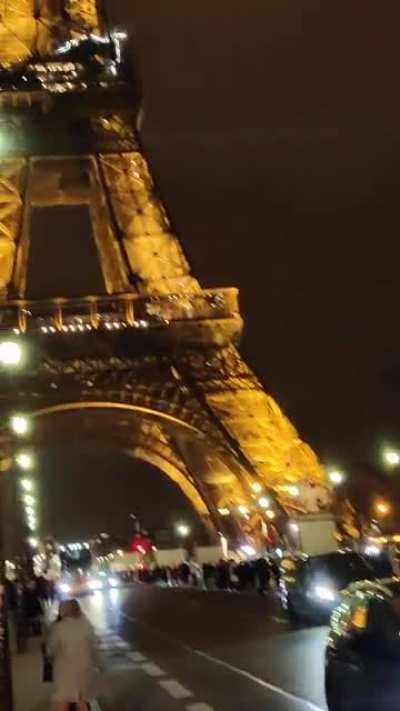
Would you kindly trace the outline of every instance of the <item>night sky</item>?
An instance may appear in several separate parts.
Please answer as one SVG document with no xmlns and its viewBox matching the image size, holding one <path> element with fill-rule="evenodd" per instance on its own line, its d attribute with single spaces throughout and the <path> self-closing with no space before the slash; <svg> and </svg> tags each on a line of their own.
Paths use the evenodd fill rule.
<svg viewBox="0 0 400 711">
<path fill-rule="evenodd" d="M 399 200 L 400 136 L 399 45 L 400 9 L 398 2 L 322 3 L 316 0 L 263 0 L 244 2 L 205 0 L 197 5 L 183 0 L 134 2 L 125 0 L 107 0 L 108 11 L 115 23 L 127 28 L 134 41 L 138 71 L 145 89 L 145 118 L 142 136 L 156 179 L 194 271 L 205 286 L 238 285 L 246 324 L 242 352 L 303 435 L 323 459 L 350 469 L 357 462 L 374 462 L 382 440 L 400 444 L 398 413 L 400 382 L 399 268 L 400 264 L 400 204 Z"/>
</svg>

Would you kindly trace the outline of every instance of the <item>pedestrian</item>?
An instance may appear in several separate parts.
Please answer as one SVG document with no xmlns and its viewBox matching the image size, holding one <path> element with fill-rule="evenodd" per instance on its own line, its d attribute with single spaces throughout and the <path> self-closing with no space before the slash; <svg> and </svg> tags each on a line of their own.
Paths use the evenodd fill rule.
<svg viewBox="0 0 400 711">
<path fill-rule="evenodd" d="M 94 631 L 89 621 L 83 614 L 77 600 L 72 599 L 60 602 L 59 619 L 51 626 L 46 644 L 46 654 L 53 664 L 53 676 L 54 688 L 53 697 L 55 711 L 69 711 L 70 704 L 75 704 L 76 711 L 88 711 L 90 701 L 95 695 L 96 676 L 100 666 L 97 653 Z"/>
<path fill-rule="evenodd" d="M 29 580 L 23 585 L 22 596 L 22 615 L 29 635 L 37 636 L 41 635 L 43 615 L 43 609 L 40 600 L 35 580 Z"/>
</svg>

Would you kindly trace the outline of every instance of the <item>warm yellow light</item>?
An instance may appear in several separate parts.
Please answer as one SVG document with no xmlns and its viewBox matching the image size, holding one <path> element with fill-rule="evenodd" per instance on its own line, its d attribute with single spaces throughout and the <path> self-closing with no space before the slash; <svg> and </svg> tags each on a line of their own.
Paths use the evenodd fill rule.
<svg viewBox="0 0 400 711">
<path fill-rule="evenodd" d="M 30 424 L 28 418 L 23 415 L 13 415 L 10 420 L 10 426 L 13 432 L 18 435 L 22 436 L 28 433 L 30 428 Z"/>
<path fill-rule="evenodd" d="M 239 505 L 238 508 L 239 513 L 244 516 L 248 515 L 248 511 L 247 507 L 243 505 Z"/>
<path fill-rule="evenodd" d="M 15 367 L 21 364 L 23 356 L 23 351 L 20 344 L 14 341 L 4 341 L 0 343 L 0 364 L 7 367 Z"/>
<path fill-rule="evenodd" d="M 256 493 L 260 493 L 262 489 L 262 487 L 260 483 L 258 482 L 253 482 L 251 485 L 252 490 Z"/>
<path fill-rule="evenodd" d="M 259 505 L 263 508 L 267 508 L 270 506 L 270 502 L 271 503 L 269 498 L 264 496 L 265 497 L 260 497 L 260 499 L 258 501 Z"/>
<path fill-rule="evenodd" d="M 190 527 L 186 524 L 179 524 L 176 526 L 176 530 L 179 536 L 183 537 L 187 537 L 189 535 L 190 531 Z"/>
<path fill-rule="evenodd" d="M 29 545 L 33 548 L 37 548 L 39 544 L 37 539 L 32 537 L 28 539 L 28 541 Z"/>
<path fill-rule="evenodd" d="M 24 503 L 28 506 L 32 507 L 35 503 L 35 499 L 31 495 L 28 495 L 24 496 Z"/>
<path fill-rule="evenodd" d="M 294 497 L 298 497 L 300 495 L 300 491 L 298 487 L 294 485 L 289 485 L 287 488 L 287 490 L 290 496 Z"/>
<path fill-rule="evenodd" d="M 329 472 L 329 478 L 332 484 L 337 485 L 338 485 L 342 484 L 345 478 L 344 473 L 338 470 L 333 470 Z"/>
<path fill-rule="evenodd" d="M 390 449 L 386 449 L 383 454 L 385 462 L 389 465 L 392 466 L 396 466 L 400 464 L 400 454 L 398 451 Z"/>
<path fill-rule="evenodd" d="M 32 492 L 34 488 L 34 486 L 33 482 L 29 479 L 23 478 L 25 479 L 21 479 L 20 484 L 22 488 L 25 492 Z"/>
<path fill-rule="evenodd" d="M 271 520 L 273 520 L 275 517 L 275 512 L 270 509 L 269 508 L 266 512 L 266 516 Z"/>
<path fill-rule="evenodd" d="M 379 515 L 383 516 L 387 515 L 390 511 L 390 504 L 387 502 L 382 500 L 377 502 L 376 501 L 375 508 L 376 510 Z"/>
<path fill-rule="evenodd" d="M 218 513 L 222 516 L 229 516 L 230 512 L 228 508 L 224 507 L 220 508 L 218 508 Z"/>
<path fill-rule="evenodd" d="M 21 468 L 25 470 L 29 470 L 32 469 L 34 461 L 32 455 L 27 452 L 20 452 L 16 457 L 16 461 Z"/>
</svg>

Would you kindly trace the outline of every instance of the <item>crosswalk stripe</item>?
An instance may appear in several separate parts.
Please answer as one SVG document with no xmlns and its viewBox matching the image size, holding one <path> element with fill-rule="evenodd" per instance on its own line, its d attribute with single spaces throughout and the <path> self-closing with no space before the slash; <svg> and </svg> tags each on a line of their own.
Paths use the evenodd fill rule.
<svg viewBox="0 0 400 711">
<path fill-rule="evenodd" d="M 132 660 L 133 662 L 138 663 L 142 663 L 147 661 L 147 658 L 139 652 L 134 652 L 127 654 L 128 658 Z"/>
<path fill-rule="evenodd" d="M 205 703 L 201 702 L 197 702 L 197 703 L 190 704 L 186 706 L 186 710 L 189 711 L 214 711 L 213 707 Z"/>
<path fill-rule="evenodd" d="M 149 663 L 143 664 L 142 668 L 149 676 L 154 677 L 160 677 L 165 675 L 165 672 L 157 665 L 151 662 Z"/>
<path fill-rule="evenodd" d="M 181 683 L 174 679 L 168 679 L 159 682 L 159 685 L 166 691 L 175 699 L 179 700 L 189 698 L 193 696 L 192 692 L 187 689 L 180 684 Z"/>
</svg>

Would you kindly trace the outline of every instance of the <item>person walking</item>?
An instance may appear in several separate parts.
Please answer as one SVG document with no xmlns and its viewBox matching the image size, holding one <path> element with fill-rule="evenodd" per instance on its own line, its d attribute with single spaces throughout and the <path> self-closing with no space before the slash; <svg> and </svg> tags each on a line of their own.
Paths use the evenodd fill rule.
<svg viewBox="0 0 400 711">
<path fill-rule="evenodd" d="M 94 631 L 89 621 L 83 614 L 77 600 L 72 599 L 60 602 L 59 619 L 51 625 L 46 645 L 46 654 L 53 664 L 53 676 L 54 690 L 53 695 L 54 711 L 69 711 L 70 704 L 75 704 L 76 711 L 86 711 L 90 709 L 89 702 L 94 697 L 96 677 L 100 666 L 97 653 Z"/>
</svg>

